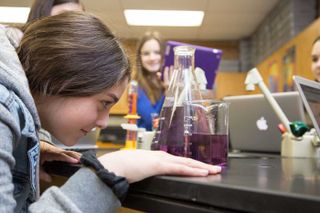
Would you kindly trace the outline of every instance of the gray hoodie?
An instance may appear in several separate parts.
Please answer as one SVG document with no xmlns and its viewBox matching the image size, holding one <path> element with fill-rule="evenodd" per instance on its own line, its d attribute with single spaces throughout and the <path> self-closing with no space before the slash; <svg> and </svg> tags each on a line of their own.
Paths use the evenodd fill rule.
<svg viewBox="0 0 320 213">
<path fill-rule="evenodd" d="M 116 208 L 120 206 L 120 202 L 113 193 L 111 189 L 104 184 L 90 169 L 82 168 L 75 174 L 61 187 L 52 187 L 48 189 L 39 197 L 38 170 L 39 172 L 39 144 L 38 133 L 40 126 L 40 122 L 36 107 L 28 86 L 28 82 L 17 55 L 14 48 L 10 42 L 6 33 L 6 28 L 0 25 L 0 205 L 0 212 L 108 212 L 114 212 Z"/>
</svg>

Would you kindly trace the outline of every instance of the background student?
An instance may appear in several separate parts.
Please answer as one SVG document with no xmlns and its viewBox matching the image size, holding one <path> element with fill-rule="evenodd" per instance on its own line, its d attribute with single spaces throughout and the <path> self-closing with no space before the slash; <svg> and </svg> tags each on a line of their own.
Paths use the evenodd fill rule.
<svg viewBox="0 0 320 213">
<path fill-rule="evenodd" d="M 140 40 L 137 47 L 137 58 L 136 63 L 137 67 L 136 72 L 134 78 L 137 81 L 139 86 L 138 93 L 137 111 L 139 116 L 142 118 L 138 120 L 138 126 L 144 128 L 148 131 L 152 131 L 152 121 L 151 114 L 154 113 L 160 114 L 161 109 L 164 101 L 165 89 L 166 89 L 163 80 L 162 82 L 159 73 L 161 76 L 161 70 L 163 62 L 164 49 L 164 45 L 158 33 L 154 32 L 147 32 Z"/>
<path fill-rule="evenodd" d="M 318 37 L 314 40 L 311 53 L 312 62 L 311 65 L 311 70 L 314 76 L 316 81 L 320 82 L 320 37 Z"/>
<path fill-rule="evenodd" d="M 82 3 L 78 0 L 34 0 L 34 1 L 31 7 L 27 22 L 33 21 L 44 17 L 61 14 L 62 12 L 71 11 L 84 11 L 84 7 Z"/>
<path fill-rule="evenodd" d="M 53 15 L 57 15 L 63 12 L 68 11 L 84 11 L 84 7 L 80 1 L 78 0 L 34 0 L 30 8 L 30 11 L 28 16 L 27 23 L 41 18 Z M 8 28 L 7 33 L 12 43 L 17 48 L 19 44 L 23 35 L 23 33 L 19 28 L 13 27 Z"/>
</svg>

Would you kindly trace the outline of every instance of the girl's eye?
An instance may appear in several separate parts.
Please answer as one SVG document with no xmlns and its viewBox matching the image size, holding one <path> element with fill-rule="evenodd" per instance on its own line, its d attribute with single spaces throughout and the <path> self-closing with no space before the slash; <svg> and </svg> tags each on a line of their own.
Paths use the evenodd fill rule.
<svg viewBox="0 0 320 213">
<path fill-rule="evenodd" d="M 317 62 L 318 61 L 318 57 L 312 57 L 312 62 Z"/>
<path fill-rule="evenodd" d="M 112 102 L 108 101 L 101 101 L 103 108 L 106 109 L 112 105 Z"/>
</svg>

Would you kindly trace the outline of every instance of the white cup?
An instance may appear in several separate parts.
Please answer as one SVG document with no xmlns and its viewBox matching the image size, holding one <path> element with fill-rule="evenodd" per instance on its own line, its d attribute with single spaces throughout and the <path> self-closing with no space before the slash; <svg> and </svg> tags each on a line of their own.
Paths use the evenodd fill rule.
<svg viewBox="0 0 320 213">
<path fill-rule="evenodd" d="M 140 149 L 149 150 L 151 149 L 151 144 L 153 140 L 155 133 L 155 131 L 144 131 L 146 132 L 141 132 L 141 137 L 139 141 L 138 139 L 138 147 L 136 148 Z"/>
</svg>

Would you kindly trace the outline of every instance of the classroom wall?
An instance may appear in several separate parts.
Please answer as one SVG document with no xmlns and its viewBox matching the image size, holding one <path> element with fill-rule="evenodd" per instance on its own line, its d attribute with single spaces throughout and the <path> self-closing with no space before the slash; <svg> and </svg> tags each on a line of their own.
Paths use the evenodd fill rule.
<svg viewBox="0 0 320 213">
<path fill-rule="evenodd" d="M 279 92 L 292 90 L 293 85 L 292 76 L 297 75 L 313 80 L 314 78 L 311 69 L 311 51 L 313 42 L 320 34 L 320 17 L 313 22 L 303 31 L 276 50 L 273 53 L 260 63 L 257 66 L 266 84 L 272 92 Z M 254 92 L 248 92 L 244 90 L 244 85 L 243 83 L 247 73 L 229 73 L 219 72 L 216 81 L 216 97 L 221 98 L 225 96 L 261 93 L 260 89 L 257 87 Z M 294 48 L 294 54 L 291 53 Z"/>
<path fill-rule="evenodd" d="M 215 82 L 215 96 L 214 94 L 215 99 L 221 99 L 226 96 L 231 96 L 240 95 L 251 94 L 251 93 L 245 90 L 245 86 L 244 82 L 246 77 L 246 73 L 240 72 L 218 72 Z"/>
<path fill-rule="evenodd" d="M 311 54 L 312 44 L 316 37 L 320 36 L 320 18 L 318 18 L 303 31 L 283 45 L 260 63 L 257 66 L 266 84 L 272 92 L 279 92 L 291 90 L 293 85 L 292 76 L 297 75 L 313 80 L 314 78 L 311 69 Z M 261 93 L 260 89 L 257 87 L 254 92 L 245 91 L 244 86 L 244 81 L 247 73 L 229 73 L 219 72 L 216 81 L 216 97 L 221 98 L 225 96 Z M 294 48 L 294 54 L 291 53 Z"/>
<path fill-rule="evenodd" d="M 284 84 L 288 84 L 293 75 L 299 75 L 306 78 L 314 80 L 311 70 L 311 54 L 312 44 L 315 38 L 320 35 L 320 19 L 318 18 L 309 26 L 303 31 L 295 37 L 289 41 L 277 50 L 271 55 L 259 64 L 257 67 L 262 75 L 266 84 L 270 87 L 272 87 L 272 80 L 270 83 L 270 75 L 271 77 L 275 76 L 279 82 L 277 87 L 278 91 L 284 91 Z M 292 50 L 293 47 L 295 49 L 295 53 L 294 62 L 289 65 L 285 63 L 285 58 L 288 54 L 290 49 Z M 290 69 L 293 71 L 288 73 L 291 75 L 285 77 L 286 69 Z"/>
</svg>

